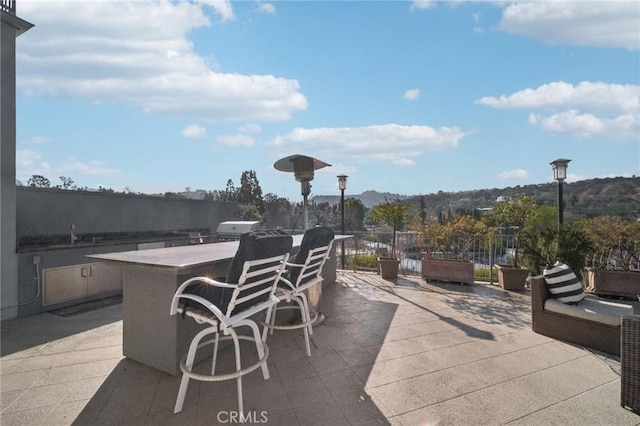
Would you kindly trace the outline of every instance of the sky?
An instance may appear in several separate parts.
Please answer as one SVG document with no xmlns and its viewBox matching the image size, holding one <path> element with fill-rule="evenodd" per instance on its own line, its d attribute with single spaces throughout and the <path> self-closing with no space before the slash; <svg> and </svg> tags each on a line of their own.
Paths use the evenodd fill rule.
<svg viewBox="0 0 640 426">
<path fill-rule="evenodd" d="M 17 179 L 26 184 L 32 175 L 44 175 L 53 186 L 62 184 L 60 176 L 71 178 L 77 186 L 154 194 L 190 190 L 224 190 L 229 179 L 238 187 L 242 172 L 254 169 L 263 192 L 300 201 L 300 186 L 291 174 L 273 169 L 275 160 L 294 154 L 316 157 L 332 166 L 316 170 L 310 195 L 339 195 L 337 175 L 348 175 L 346 196 L 370 190 L 412 195 L 545 183 L 554 181 L 550 162 L 558 158 L 570 159 L 567 181 L 620 176 L 640 176 L 640 4 L 636 1 L 350 1 L 234 1 L 18 0 L 17 16 L 36 25 L 17 39 Z"/>
</svg>

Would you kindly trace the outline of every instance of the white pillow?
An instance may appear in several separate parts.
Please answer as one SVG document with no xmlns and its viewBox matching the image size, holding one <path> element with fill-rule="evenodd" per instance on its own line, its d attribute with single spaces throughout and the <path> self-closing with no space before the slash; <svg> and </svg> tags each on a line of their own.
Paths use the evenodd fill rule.
<svg viewBox="0 0 640 426">
<path fill-rule="evenodd" d="M 567 264 L 557 261 L 550 269 L 544 269 L 543 273 L 547 287 L 554 298 L 563 303 L 567 303 L 576 304 L 585 298 L 585 294 L 581 282 Z"/>
</svg>

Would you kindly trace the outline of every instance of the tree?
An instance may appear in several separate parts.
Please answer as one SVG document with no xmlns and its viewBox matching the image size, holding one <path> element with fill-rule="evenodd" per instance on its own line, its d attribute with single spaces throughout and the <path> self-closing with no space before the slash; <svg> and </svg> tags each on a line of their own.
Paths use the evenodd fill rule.
<svg viewBox="0 0 640 426">
<path fill-rule="evenodd" d="M 618 217 L 604 216 L 587 219 L 580 221 L 580 223 L 593 244 L 590 254 L 590 262 L 595 267 L 602 269 L 613 269 L 630 270 L 635 268 L 640 262 L 640 221 L 636 220 L 623 220 Z"/>
<path fill-rule="evenodd" d="M 527 219 L 519 239 L 520 257 L 522 264 L 535 275 L 539 275 L 544 267 L 553 264 L 557 261 L 561 261 L 570 266 L 576 275 L 581 279 L 586 257 L 592 250 L 592 243 L 582 226 L 576 223 L 564 224 L 559 235 L 557 228 L 557 208 L 545 205 L 538 205 Z"/>
<path fill-rule="evenodd" d="M 393 228 L 392 240 L 392 248 L 391 257 L 396 258 L 395 252 L 396 232 L 404 227 L 406 216 L 408 206 L 398 200 L 392 202 L 385 200 L 384 202 L 374 207 L 372 211 L 372 220 L 378 222 L 384 222 Z"/>
<path fill-rule="evenodd" d="M 353 232 L 354 231 L 364 230 L 364 220 L 366 212 L 366 208 L 363 203 L 359 200 L 355 198 L 349 198 L 345 199 L 345 224 L 347 228 Z"/>
<path fill-rule="evenodd" d="M 254 204 L 239 204 L 240 216 L 241 220 L 253 220 L 262 222 L 264 218 L 260 212 L 259 212 Z"/>
<path fill-rule="evenodd" d="M 237 201 L 238 193 L 238 192 L 235 187 L 233 182 L 230 178 L 227 182 L 225 191 L 221 194 L 222 196 L 222 200 L 225 201 L 231 202 L 233 201 Z"/>
<path fill-rule="evenodd" d="M 240 179 L 240 187 L 238 190 L 238 201 L 242 209 L 247 212 L 251 212 L 251 216 L 258 217 L 262 220 L 265 209 L 262 195 L 262 191 L 255 170 L 249 170 L 243 172 Z"/>
<path fill-rule="evenodd" d="M 32 176 L 28 181 L 27 185 L 31 187 L 42 188 L 49 188 L 50 186 L 50 180 L 45 177 L 41 175 L 32 175 Z"/>
<path fill-rule="evenodd" d="M 76 185 L 74 183 L 73 179 L 72 179 L 69 177 L 61 176 L 59 177 L 62 182 L 62 186 L 61 184 L 62 189 L 66 189 L 67 190 L 72 189 L 76 189 Z"/>
<path fill-rule="evenodd" d="M 265 226 L 269 228 L 275 228 L 280 227 L 285 228 L 289 228 L 289 221 L 292 211 L 292 206 L 289 200 L 285 198 L 279 197 L 275 194 L 269 193 L 264 196 L 264 204 L 265 208 L 264 219 Z"/>
<path fill-rule="evenodd" d="M 537 207 L 537 203 L 532 197 L 526 196 L 520 196 L 510 200 L 497 202 L 494 208 L 483 216 L 485 223 L 491 226 L 511 227 L 514 231 L 514 249 L 515 251 L 513 263 L 513 268 L 518 268 L 518 253 L 522 231 L 528 219 L 535 211 Z"/>
</svg>

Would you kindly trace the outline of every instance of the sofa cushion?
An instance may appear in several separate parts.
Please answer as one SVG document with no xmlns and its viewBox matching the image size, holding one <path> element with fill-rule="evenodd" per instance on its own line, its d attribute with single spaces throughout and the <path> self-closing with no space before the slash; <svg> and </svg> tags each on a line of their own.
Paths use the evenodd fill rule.
<svg viewBox="0 0 640 426">
<path fill-rule="evenodd" d="M 563 314 L 608 325 L 617 326 L 621 325 L 621 316 L 632 316 L 634 312 L 633 306 L 594 299 L 586 298 L 577 305 L 571 305 L 562 303 L 556 299 L 550 298 L 545 301 L 544 309 L 551 312 Z"/>
<path fill-rule="evenodd" d="M 546 284 L 552 297 L 563 303 L 577 303 L 581 301 L 586 297 L 581 282 L 569 266 L 561 262 L 556 262 L 551 268 L 547 267 L 543 272 Z"/>
</svg>

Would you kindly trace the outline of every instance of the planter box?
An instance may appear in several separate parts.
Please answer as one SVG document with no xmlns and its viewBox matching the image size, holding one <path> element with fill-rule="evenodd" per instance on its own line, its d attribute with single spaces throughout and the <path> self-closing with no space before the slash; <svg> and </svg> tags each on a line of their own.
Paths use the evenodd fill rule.
<svg viewBox="0 0 640 426">
<path fill-rule="evenodd" d="M 389 258 L 378 258 L 380 274 L 383 279 L 395 279 L 398 277 L 398 273 L 400 261 L 401 260 Z"/>
<path fill-rule="evenodd" d="M 428 259 L 423 257 L 422 264 L 422 277 L 426 280 L 433 280 L 453 282 L 466 283 L 470 285 L 474 284 L 474 264 L 470 261 L 446 260 Z"/>
<path fill-rule="evenodd" d="M 509 267 L 500 265 L 495 265 L 497 269 L 498 273 L 498 280 L 500 287 L 506 290 L 514 290 L 519 291 L 524 290 L 526 280 L 530 272 L 526 269 Z"/>
<path fill-rule="evenodd" d="M 618 296 L 623 297 L 630 298 L 635 300 L 640 293 L 640 272 L 634 271 L 624 271 L 602 270 L 594 268 L 585 268 L 585 282 L 587 291 L 600 295 Z"/>
</svg>

